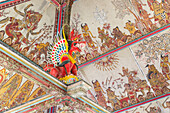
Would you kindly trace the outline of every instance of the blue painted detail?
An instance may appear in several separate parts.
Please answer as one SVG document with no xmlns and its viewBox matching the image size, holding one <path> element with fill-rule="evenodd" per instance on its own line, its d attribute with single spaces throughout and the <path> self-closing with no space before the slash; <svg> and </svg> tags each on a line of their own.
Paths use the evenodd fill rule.
<svg viewBox="0 0 170 113">
<path fill-rule="evenodd" d="M 101 112 L 101 113 L 105 113 L 105 112 L 97 108 L 88 102 L 87 102 L 80 98 L 77 98 L 80 100 L 89 105 L 95 109 Z M 96 112 L 96 111 L 95 110 L 95 112 Z"/>
<path fill-rule="evenodd" d="M 52 113 L 54 113 L 54 106 L 53 109 Z"/>
<path fill-rule="evenodd" d="M 65 50 L 65 47 L 63 45 L 62 49 Z"/>
<path fill-rule="evenodd" d="M 19 113 L 25 113 L 27 111 L 32 109 L 33 108 L 30 108 L 26 109 Z"/>
<path fill-rule="evenodd" d="M 14 1 L 16 0 L 5 0 L 7 1 L 0 2 L 0 4 L 3 4 L 9 2 Z"/>
</svg>

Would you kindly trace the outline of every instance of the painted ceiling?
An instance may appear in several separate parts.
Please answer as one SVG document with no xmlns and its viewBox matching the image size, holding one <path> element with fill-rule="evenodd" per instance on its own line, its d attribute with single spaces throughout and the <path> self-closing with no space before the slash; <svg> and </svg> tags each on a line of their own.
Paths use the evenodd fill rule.
<svg viewBox="0 0 170 113">
<path fill-rule="evenodd" d="M 81 34 L 79 41 L 86 41 L 86 47 L 76 54 L 76 62 L 79 68 L 78 77 L 79 77 L 92 86 L 92 87 L 87 93 L 85 97 L 102 108 L 104 112 L 109 111 L 107 112 L 140 113 L 166 113 L 170 112 L 170 101 L 169 97 L 170 91 L 170 28 L 170 1 L 168 0 L 94 0 L 2 0 L 0 3 L 0 43 L 7 49 L 1 49 L 1 52 L 5 51 L 5 54 L 7 54 L 8 49 L 16 54 L 23 59 L 35 67 L 27 70 L 34 76 L 29 77 L 27 75 L 25 65 L 21 63 L 24 67 L 24 71 L 20 68 L 16 68 L 20 65 L 10 65 L 9 58 L 5 58 L 3 53 L 0 58 L 1 63 L 0 66 L 0 110 L 12 109 L 14 107 L 43 96 L 43 95 L 47 96 L 50 91 L 46 91 L 48 88 L 43 89 L 39 83 L 43 84 L 43 86 L 56 85 L 52 82 L 59 80 L 52 80 L 52 77 L 48 73 L 42 72 L 43 76 L 48 74 L 50 79 L 43 79 L 46 77 L 40 77 L 41 73 L 36 75 L 37 70 L 43 71 L 44 66 L 51 63 L 48 52 L 51 45 L 55 42 L 57 37 L 60 36 L 62 28 L 66 24 L 70 26 L 70 31 L 74 29 L 74 30 L 77 35 Z M 59 97 L 56 99 L 57 105 L 49 105 L 43 112 L 49 112 L 53 113 L 58 112 L 72 111 L 78 109 L 73 112 L 80 112 L 79 108 L 82 107 L 80 103 L 76 108 L 71 108 L 72 104 L 77 102 L 77 100 L 69 96 L 62 95 L 63 97 Z M 88 104 L 82 111 L 95 112 Z M 35 74 L 37 78 L 35 83 L 34 77 Z M 34 106 L 35 110 L 40 108 Z M 17 59 L 17 56 L 11 59 Z M 80 98 L 78 99 L 81 101 L 84 99 Z M 36 70 L 34 74 L 32 70 Z M 68 103 L 70 103 L 68 108 Z M 99 110 L 98 112 L 103 112 Z"/>
</svg>

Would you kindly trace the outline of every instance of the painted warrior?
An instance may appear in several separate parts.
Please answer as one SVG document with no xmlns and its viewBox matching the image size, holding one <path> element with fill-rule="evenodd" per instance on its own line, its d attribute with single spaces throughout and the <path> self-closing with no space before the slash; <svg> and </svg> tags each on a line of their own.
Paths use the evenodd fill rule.
<svg viewBox="0 0 170 113">
<path fill-rule="evenodd" d="M 85 23 L 85 25 L 81 24 L 82 32 L 83 32 L 83 36 L 86 42 L 90 48 L 94 49 L 98 48 L 95 46 L 95 43 L 92 39 L 92 38 L 97 38 L 95 37 L 94 37 L 90 30 L 89 29 L 88 25 Z"/>
</svg>

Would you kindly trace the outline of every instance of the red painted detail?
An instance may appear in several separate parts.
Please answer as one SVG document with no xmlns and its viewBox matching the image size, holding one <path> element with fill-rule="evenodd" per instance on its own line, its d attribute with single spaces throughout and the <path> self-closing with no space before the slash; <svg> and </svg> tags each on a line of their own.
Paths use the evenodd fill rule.
<svg viewBox="0 0 170 113">
<path fill-rule="evenodd" d="M 51 113 L 53 113 L 53 107 L 51 107 Z"/>
<path fill-rule="evenodd" d="M 55 0 L 51 0 L 52 2 L 58 6 L 60 6 L 60 4 Z"/>
<path fill-rule="evenodd" d="M 65 3 L 61 6 L 64 7 L 68 4 L 66 3 Z"/>
<path fill-rule="evenodd" d="M 61 59 L 62 62 L 70 59 L 66 56 L 63 56 Z"/>
<path fill-rule="evenodd" d="M 3 75 L 0 74 L 0 84 L 3 80 Z"/>
</svg>

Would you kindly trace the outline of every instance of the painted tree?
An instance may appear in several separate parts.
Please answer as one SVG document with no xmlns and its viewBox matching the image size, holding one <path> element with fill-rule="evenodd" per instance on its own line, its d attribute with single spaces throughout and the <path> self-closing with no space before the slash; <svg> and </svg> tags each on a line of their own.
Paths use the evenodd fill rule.
<svg viewBox="0 0 170 113">
<path fill-rule="evenodd" d="M 128 8 L 131 9 L 132 9 L 130 2 L 126 0 L 113 0 L 110 2 L 114 5 L 116 13 L 116 18 L 123 19 L 126 15 L 130 15 L 130 11 L 129 13 Z"/>
</svg>

